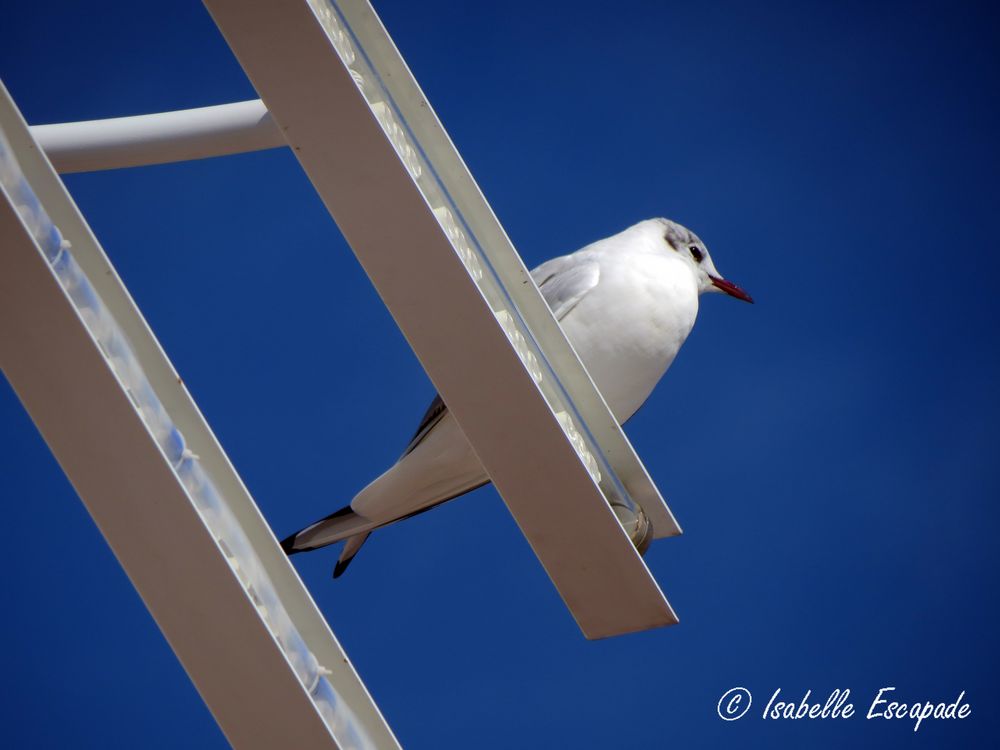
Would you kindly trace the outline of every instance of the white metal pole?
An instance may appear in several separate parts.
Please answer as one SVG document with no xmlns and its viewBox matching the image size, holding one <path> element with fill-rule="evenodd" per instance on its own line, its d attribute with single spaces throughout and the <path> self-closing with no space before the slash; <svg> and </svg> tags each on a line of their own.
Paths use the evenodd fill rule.
<svg viewBox="0 0 1000 750">
<path fill-rule="evenodd" d="M 282 133 L 260 100 L 247 101 L 200 108 L 128 117 L 32 126 L 31 131 L 57 171 L 63 173 L 103 170 L 197 159 L 286 146 Z"/>
<path fill-rule="evenodd" d="M 366 2 L 329 3 L 324 0 L 274 0 L 248 4 L 239 0 L 204 0 L 207 7 L 265 103 L 283 127 L 286 139 L 475 451 L 586 637 L 597 638 L 676 623 L 676 616 L 610 506 L 614 500 L 640 501 L 650 517 L 656 511 L 661 534 L 679 533 L 676 523 L 577 357 L 373 10 Z M 591 424 L 604 424 L 608 443 L 596 441 Z M 575 372 L 572 394 L 562 376 Z"/>
</svg>

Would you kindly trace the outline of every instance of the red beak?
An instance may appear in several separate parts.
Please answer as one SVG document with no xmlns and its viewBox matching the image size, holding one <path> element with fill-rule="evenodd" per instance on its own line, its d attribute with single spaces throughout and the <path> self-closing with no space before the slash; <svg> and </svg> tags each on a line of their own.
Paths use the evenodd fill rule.
<svg viewBox="0 0 1000 750">
<path fill-rule="evenodd" d="M 732 297 L 739 299 L 752 304 L 754 301 L 748 293 L 733 283 L 724 279 L 715 277 L 710 275 L 709 277 L 713 285 Z"/>
</svg>

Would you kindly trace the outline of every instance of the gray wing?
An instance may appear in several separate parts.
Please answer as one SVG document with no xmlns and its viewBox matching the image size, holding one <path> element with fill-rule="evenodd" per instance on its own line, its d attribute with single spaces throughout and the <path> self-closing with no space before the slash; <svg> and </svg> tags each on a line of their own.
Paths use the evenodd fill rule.
<svg viewBox="0 0 1000 750">
<path fill-rule="evenodd" d="M 600 267 L 598 262 L 593 260 L 581 261 L 573 254 L 552 259 L 535 268 L 531 274 L 556 319 L 560 321 L 598 284 L 600 276 Z M 404 457 L 414 450 L 445 415 L 447 408 L 440 396 L 436 395 L 423 417 L 417 429 L 401 456 Z"/>
<path fill-rule="evenodd" d="M 542 264 L 531 272 L 533 278 L 556 319 L 560 321 L 598 284 L 600 277 L 600 264 L 594 260 L 580 260 L 576 254 L 553 259 Z"/>
</svg>

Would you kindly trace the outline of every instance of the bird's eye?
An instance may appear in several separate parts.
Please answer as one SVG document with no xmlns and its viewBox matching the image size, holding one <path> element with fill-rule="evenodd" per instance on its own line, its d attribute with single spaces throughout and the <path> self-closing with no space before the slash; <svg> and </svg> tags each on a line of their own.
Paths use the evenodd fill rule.
<svg viewBox="0 0 1000 750">
<path fill-rule="evenodd" d="M 700 263 L 704 257 L 704 253 L 696 246 L 690 246 L 689 249 L 690 253 L 697 263 Z"/>
</svg>

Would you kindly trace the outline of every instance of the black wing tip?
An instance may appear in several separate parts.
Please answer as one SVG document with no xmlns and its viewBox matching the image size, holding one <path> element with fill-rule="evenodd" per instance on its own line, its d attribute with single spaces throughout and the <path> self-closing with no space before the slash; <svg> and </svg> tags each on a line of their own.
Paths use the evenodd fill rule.
<svg viewBox="0 0 1000 750">
<path fill-rule="evenodd" d="M 343 561 L 338 560 L 335 565 L 332 576 L 334 580 L 335 579 L 339 578 L 346 570 L 350 563 L 354 556 Z"/>
<path fill-rule="evenodd" d="M 280 541 L 280 546 L 287 556 L 291 556 L 297 553 L 304 551 L 303 549 L 296 549 L 294 545 L 299 532 L 297 532 Z"/>
<path fill-rule="evenodd" d="M 302 552 L 310 551 L 318 548 L 313 546 L 296 547 L 295 543 L 298 536 L 320 523 L 351 514 L 353 512 L 350 503 L 320 520 L 316 523 L 302 529 L 280 541 L 280 545 L 283 551 L 289 556 Z"/>
<path fill-rule="evenodd" d="M 360 550 L 371 535 L 371 531 L 366 531 L 348 538 L 345 543 L 341 556 L 336 563 L 333 572 L 333 578 L 337 579 L 344 573 L 351 562 L 357 555 Z"/>
</svg>

